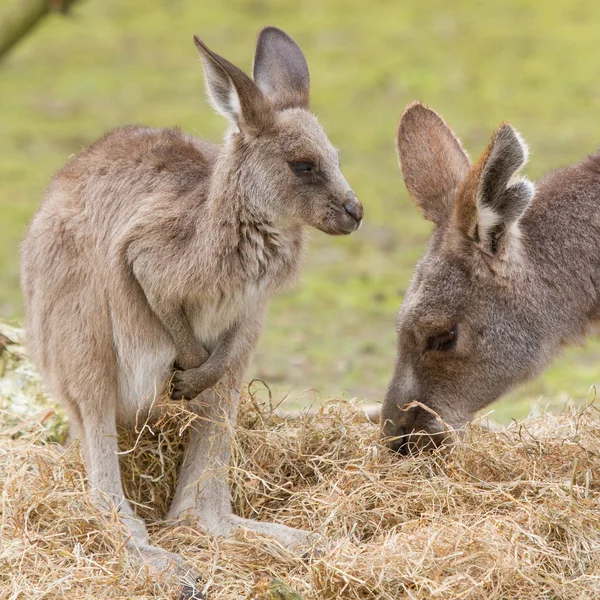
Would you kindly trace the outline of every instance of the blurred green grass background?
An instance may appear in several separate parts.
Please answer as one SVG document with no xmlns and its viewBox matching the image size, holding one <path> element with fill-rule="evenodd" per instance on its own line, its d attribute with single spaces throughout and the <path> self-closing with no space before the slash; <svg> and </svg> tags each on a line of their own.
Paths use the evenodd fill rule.
<svg viewBox="0 0 600 600">
<path fill-rule="evenodd" d="M 415 263 L 424 250 L 430 228 L 410 202 L 399 174 L 394 148 L 395 126 L 406 103 L 419 98 L 442 113 L 474 156 L 482 150 L 495 125 L 507 119 L 523 133 L 533 151 L 527 173 L 535 179 L 545 171 L 576 160 L 600 146 L 600 3 L 586 0 L 557 1 L 509 0 L 499 3 L 470 0 L 354 0 L 217 0 L 84 0 L 69 17 L 51 16 L 0 63 L 0 317 L 22 320 L 23 311 L 18 284 L 18 243 L 51 176 L 68 158 L 111 127 L 131 122 L 158 127 L 179 125 L 185 131 L 219 142 L 225 127 L 224 120 L 212 112 L 205 99 L 202 68 L 191 38 L 197 32 L 209 46 L 243 68 L 250 71 L 256 32 L 266 23 L 285 28 L 299 43 L 307 55 L 312 79 L 312 106 L 341 155 L 344 173 L 366 207 L 366 225 L 356 234 L 342 240 L 314 232 L 301 283 L 295 291 L 277 296 L 271 305 L 268 324 L 248 376 L 266 379 L 278 399 L 288 395 L 292 402 L 304 403 L 336 395 L 381 401 L 391 372 L 395 353 L 395 314 L 407 287 Z M 541 378 L 517 390 L 494 406 L 500 421 L 525 416 L 535 400 L 563 404 L 569 397 L 584 399 L 598 378 L 600 343 L 591 339 L 585 347 L 569 348 Z M 0 10 L 0 18 L 20 0 L 6 0 Z"/>
</svg>

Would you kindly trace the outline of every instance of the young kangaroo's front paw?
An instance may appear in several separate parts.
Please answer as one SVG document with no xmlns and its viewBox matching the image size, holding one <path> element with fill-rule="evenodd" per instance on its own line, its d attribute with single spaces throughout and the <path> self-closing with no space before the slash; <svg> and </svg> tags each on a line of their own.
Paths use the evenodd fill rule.
<svg viewBox="0 0 600 600">
<path fill-rule="evenodd" d="M 177 400 L 184 398 L 190 400 L 198 396 L 201 392 L 214 386 L 220 379 L 222 374 L 206 364 L 198 368 L 194 368 L 182 371 L 175 371 L 171 380 L 172 387 L 171 398 Z"/>
<path fill-rule="evenodd" d="M 187 370 L 197 368 L 204 364 L 211 354 L 201 345 L 198 345 L 194 348 L 179 352 L 174 365 L 175 370 Z"/>
</svg>

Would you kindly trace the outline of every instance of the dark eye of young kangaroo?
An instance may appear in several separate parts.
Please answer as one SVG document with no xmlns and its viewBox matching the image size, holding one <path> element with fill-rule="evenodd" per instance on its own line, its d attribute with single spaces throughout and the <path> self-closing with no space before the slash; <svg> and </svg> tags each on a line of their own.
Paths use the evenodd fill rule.
<svg viewBox="0 0 600 600">
<path fill-rule="evenodd" d="M 313 162 L 294 162 L 290 163 L 290 167 L 295 174 L 300 176 L 304 175 L 308 175 L 314 173 L 315 169 Z"/>
</svg>

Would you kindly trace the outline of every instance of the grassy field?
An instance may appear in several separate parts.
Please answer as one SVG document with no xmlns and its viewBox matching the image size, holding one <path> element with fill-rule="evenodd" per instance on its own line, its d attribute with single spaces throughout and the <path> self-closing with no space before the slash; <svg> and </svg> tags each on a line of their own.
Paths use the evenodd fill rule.
<svg viewBox="0 0 600 600">
<path fill-rule="evenodd" d="M 22 308 L 18 284 L 18 242 L 53 172 L 72 154 L 113 126 L 134 122 L 157 126 L 179 125 L 185 130 L 218 142 L 226 123 L 211 111 L 203 95 L 203 74 L 191 36 L 197 32 L 211 47 L 245 69 L 250 69 L 256 31 L 265 24 L 275 24 L 291 32 L 306 52 L 312 76 L 312 104 L 334 144 L 340 148 L 345 175 L 366 207 L 366 223 L 358 234 L 339 240 L 315 232 L 302 281 L 294 292 L 279 296 L 272 304 L 267 327 L 249 375 L 266 379 L 279 397 L 297 398 L 306 387 L 316 390 L 300 396 L 304 401 L 341 394 L 380 401 L 390 375 L 395 352 L 394 320 L 415 263 L 423 251 L 430 228 L 410 202 L 399 175 L 393 144 L 396 122 L 405 104 L 418 98 L 440 111 L 457 131 L 473 155 L 481 151 L 494 127 L 504 119 L 514 124 L 531 144 L 532 156 L 528 174 L 534 178 L 550 168 L 565 164 L 595 150 L 600 141 L 600 56 L 598 49 L 599 3 L 581 0 L 564 1 L 506 0 L 501 3 L 474 1 L 314 0 L 292 3 L 281 0 L 224 0 L 209 2 L 181 0 L 86 0 L 67 18 L 51 17 L 0 64 L 0 317 L 21 319 Z M 600 343 L 591 340 L 585 348 L 572 348 L 540 378 L 495 405 L 502 420 L 526 415 L 533 400 L 564 402 L 570 397 L 583 399 L 598 377 Z M 7 0 L 0 9 L 1 15 L 19 0 Z"/>
</svg>

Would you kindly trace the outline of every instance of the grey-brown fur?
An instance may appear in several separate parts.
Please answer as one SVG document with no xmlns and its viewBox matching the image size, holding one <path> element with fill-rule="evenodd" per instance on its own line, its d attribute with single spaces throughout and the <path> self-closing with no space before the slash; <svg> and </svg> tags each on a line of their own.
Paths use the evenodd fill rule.
<svg viewBox="0 0 600 600">
<path fill-rule="evenodd" d="M 534 185 L 516 175 L 527 159 L 527 148 L 513 128 L 505 123 L 498 128 L 481 158 L 473 166 L 453 133 L 437 114 L 420 104 L 411 105 L 405 112 L 399 124 L 397 144 L 402 170 L 409 191 L 428 218 L 436 223 L 427 251 L 416 267 L 414 276 L 398 316 L 398 347 L 396 363 L 382 411 L 382 433 L 394 448 L 405 451 L 413 444 L 424 445 L 441 442 L 443 425 L 423 407 L 405 408 L 412 402 L 419 402 L 436 412 L 442 421 L 454 428 L 462 427 L 476 412 L 517 384 L 537 374 L 560 349 L 562 345 L 581 339 L 600 315 L 600 154 L 591 155 L 578 164 L 550 173 Z M 432 438 L 416 435 L 419 430 L 438 435 Z"/>
<path fill-rule="evenodd" d="M 248 521 L 232 515 L 225 471 L 230 451 L 229 426 L 235 421 L 238 393 L 243 375 L 261 333 L 268 300 L 274 291 L 297 280 L 304 251 L 306 224 L 332 234 L 349 234 L 361 224 L 362 208 L 339 170 L 338 155 L 308 107 L 308 70 L 302 52 L 291 38 L 277 28 L 266 28 L 259 34 L 254 72 L 260 88 L 242 72 L 195 39 L 206 68 L 208 93 L 215 108 L 230 120 L 230 128 L 221 147 L 172 130 L 130 126 L 114 129 L 70 161 L 54 178 L 22 244 L 22 286 L 26 304 L 28 347 L 48 387 L 69 409 L 72 427 L 81 439 L 89 480 L 103 508 L 117 506 L 132 535 L 132 546 L 155 566 L 182 565 L 177 557 L 148 545 L 144 523 L 134 517 L 120 483 L 116 434 L 117 425 L 132 425 L 147 413 L 155 397 L 165 389 L 174 369 L 174 397 L 197 398 L 193 404 L 206 417 L 195 426 L 169 517 L 189 515 L 212 534 L 228 536 L 239 524 L 273 536 L 290 547 L 302 541 L 307 533 L 276 525 Z M 314 163 L 314 173 L 296 175 L 290 165 L 298 161 Z"/>
</svg>

